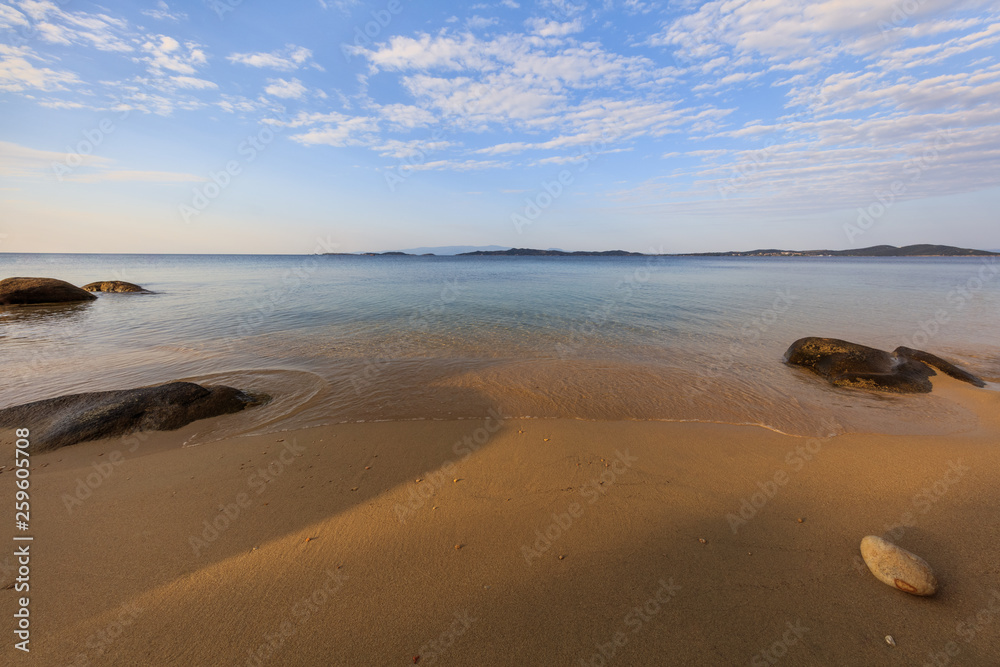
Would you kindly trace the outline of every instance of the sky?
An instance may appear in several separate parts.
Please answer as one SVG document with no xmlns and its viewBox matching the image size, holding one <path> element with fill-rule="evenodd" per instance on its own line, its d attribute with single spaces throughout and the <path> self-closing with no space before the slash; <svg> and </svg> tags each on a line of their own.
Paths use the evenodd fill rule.
<svg viewBox="0 0 1000 667">
<path fill-rule="evenodd" d="M 1000 248 L 1000 0 L 729 0 L 706 2 L 507 0 L 475 4 L 408 0 L 158 1 L 4 0 L 0 10 L 0 252 L 291 253 L 381 251 L 420 246 L 495 244 L 514 247 L 681 252 L 767 248 L 842 249 L 884 244 L 937 243 L 982 248 Z"/>
</svg>

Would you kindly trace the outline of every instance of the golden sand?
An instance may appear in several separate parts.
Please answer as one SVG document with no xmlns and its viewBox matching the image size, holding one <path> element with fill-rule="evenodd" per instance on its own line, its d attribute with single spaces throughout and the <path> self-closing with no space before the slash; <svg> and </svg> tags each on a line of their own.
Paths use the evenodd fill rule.
<svg viewBox="0 0 1000 667">
<path fill-rule="evenodd" d="M 936 390 L 979 414 L 978 428 L 950 436 L 852 434 L 824 439 L 795 438 L 756 427 L 693 423 L 498 420 L 346 424 L 180 448 L 205 422 L 135 440 L 92 442 L 32 457 L 31 664 L 46 665 L 594 665 L 896 665 L 1000 663 L 1000 570 L 997 565 L 1000 506 L 999 394 L 935 377 Z M 859 541 L 867 534 L 880 534 L 929 561 L 941 585 L 938 594 L 924 600 L 879 583 L 860 562 Z M 13 508 L 11 433 L 6 433 L 0 488 L 1 506 Z M 2 590 L 5 611 L 25 593 Z M 15 656 L 9 633 L 1 653 Z"/>
</svg>

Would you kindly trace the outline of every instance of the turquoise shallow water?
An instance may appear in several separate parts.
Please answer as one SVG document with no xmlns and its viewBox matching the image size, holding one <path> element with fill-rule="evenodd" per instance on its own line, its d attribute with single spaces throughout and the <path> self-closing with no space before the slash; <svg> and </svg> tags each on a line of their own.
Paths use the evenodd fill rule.
<svg viewBox="0 0 1000 667">
<path fill-rule="evenodd" d="M 96 302 L 73 306 L 10 309 L 0 312 L 0 407 L 71 392 L 139 386 L 177 379 L 224 382 L 273 394 L 276 399 L 266 408 L 223 421 L 224 434 L 348 421 L 476 417 L 493 408 L 508 416 L 601 419 L 700 420 L 758 424 L 799 435 L 858 430 L 897 432 L 951 431 L 969 427 L 968 413 L 934 396 L 893 397 L 832 389 L 810 375 L 780 363 L 789 343 L 806 335 L 835 336 L 887 349 L 904 344 L 938 353 L 991 380 L 1000 381 L 1000 263 L 994 258 L 651 258 L 58 255 L 0 254 L 0 277 L 47 275 L 80 285 L 96 280 L 127 279 L 157 292 L 151 295 L 102 294 Z"/>
</svg>

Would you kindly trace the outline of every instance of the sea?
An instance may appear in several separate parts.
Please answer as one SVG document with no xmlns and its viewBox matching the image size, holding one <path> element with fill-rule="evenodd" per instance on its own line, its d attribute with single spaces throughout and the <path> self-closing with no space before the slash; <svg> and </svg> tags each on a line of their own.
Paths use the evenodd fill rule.
<svg viewBox="0 0 1000 667">
<path fill-rule="evenodd" d="M 227 437 L 347 422 L 505 418 L 690 421 L 751 424 L 806 438 L 852 432 L 907 434 L 960 432 L 976 425 L 972 413 L 936 394 L 902 396 L 833 387 L 807 371 L 783 363 L 789 344 L 804 336 L 836 337 L 888 350 L 904 345 L 937 353 L 995 384 L 1000 376 L 1000 258 L 688 257 L 559 257 L 455 256 L 32 254 L 0 254 L 0 277 L 31 276 L 58 278 L 79 285 L 100 280 L 128 280 L 151 290 L 153 294 L 100 294 L 96 301 L 70 305 L 0 309 L 0 408 L 70 393 L 130 388 L 179 380 L 232 386 L 271 396 L 267 405 L 209 422 L 196 444 Z"/>
</svg>

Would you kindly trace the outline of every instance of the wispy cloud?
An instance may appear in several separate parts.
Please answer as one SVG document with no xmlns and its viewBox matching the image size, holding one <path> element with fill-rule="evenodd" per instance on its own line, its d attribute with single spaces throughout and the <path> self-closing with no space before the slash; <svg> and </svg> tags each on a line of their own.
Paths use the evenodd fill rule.
<svg viewBox="0 0 1000 667">
<path fill-rule="evenodd" d="M 290 80 L 279 79 L 268 79 L 268 84 L 265 88 L 265 92 L 269 95 L 284 99 L 302 99 L 309 90 L 299 80 L 294 78 Z"/>
<path fill-rule="evenodd" d="M 272 69 L 283 71 L 292 71 L 307 65 L 322 71 L 321 67 L 312 60 L 312 51 L 304 47 L 293 45 L 288 45 L 284 49 L 272 52 L 236 53 L 226 56 L 229 62 L 257 68 Z"/>
</svg>

